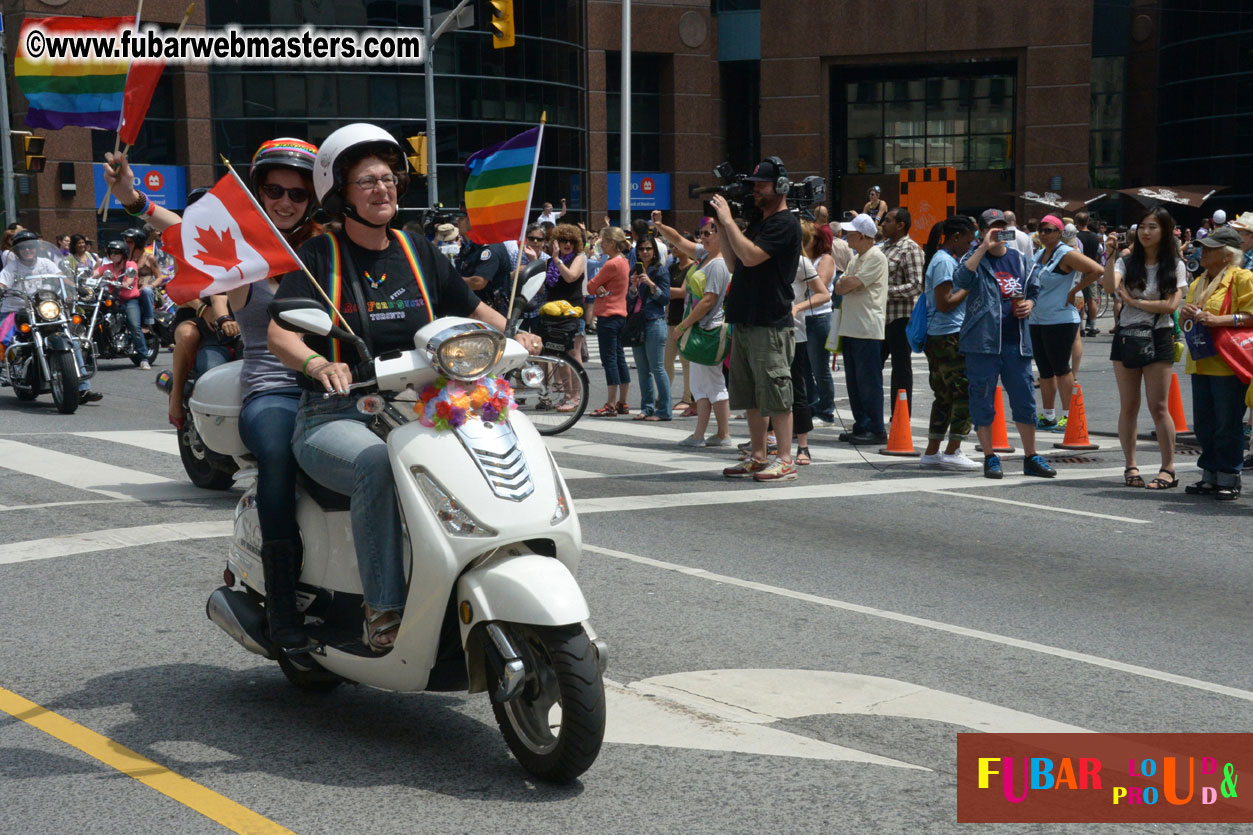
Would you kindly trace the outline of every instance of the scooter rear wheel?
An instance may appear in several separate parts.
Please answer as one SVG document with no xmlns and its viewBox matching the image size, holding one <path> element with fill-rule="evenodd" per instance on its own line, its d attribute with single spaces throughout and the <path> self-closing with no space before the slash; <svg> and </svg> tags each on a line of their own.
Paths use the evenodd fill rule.
<svg viewBox="0 0 1253 835">
<path fill-rule="evenodd" d="M 581 626 L 535 627 L 501 623 L 522 656 L 527 672 L 522 691 L 511 700 L 503 703 L 496 700 L 497 681 L 491 688 L 493 713 L 510 749 L 521 764 L 536 777 L 559 784 L 572 781 L 590 767 L 598 755 L 604 737 L 606 714 L 604 686 L 598 668 L 596 652 Z"/>
</svg>

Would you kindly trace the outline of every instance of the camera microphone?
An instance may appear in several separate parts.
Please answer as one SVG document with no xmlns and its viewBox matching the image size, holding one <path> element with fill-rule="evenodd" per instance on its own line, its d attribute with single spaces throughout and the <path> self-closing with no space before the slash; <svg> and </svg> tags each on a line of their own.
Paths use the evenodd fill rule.
<svg viewBox="0 0 1253 835">
<path fill-rule="evenodd" d="M 692 187 L 689 191 L 691 196 L 713 194 L 720 192 L 725 187 L 721 186 L 709 186 L 705 187 Z"/>
</svg>

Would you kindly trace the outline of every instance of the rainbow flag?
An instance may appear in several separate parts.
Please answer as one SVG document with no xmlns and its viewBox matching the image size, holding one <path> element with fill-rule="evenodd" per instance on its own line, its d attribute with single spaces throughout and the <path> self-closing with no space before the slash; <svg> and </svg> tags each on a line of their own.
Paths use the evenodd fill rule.
<svg viewBox="0 0 1253 835">
<path fill-rule="evenodd" d="M 29 105 L 25 120 L 27 128 L 59 129 L 67 125 L 112 130 L 118 129 L 129 62 L 122 60 L 64 60 L 56 62 L 34 59 L 26 50 L 28 32 L 37 27 L 50 35 L 59 36 L 92 33 L 99 37 L 135 26 L 133 17 L 70 17 L 28 18 L 22 24 L 13 68 L 16 80 Z"/>
<path fill-rule="evenodd" d="M 520 240 L 525 229 L 535 172 L 537 168 L 543 125 L 473 154 L 464 165 L 469 176 L 465 188 L 465 203 L 471 227 L 471 238 L 478 244 L 488 244 Z"/>
</svg>

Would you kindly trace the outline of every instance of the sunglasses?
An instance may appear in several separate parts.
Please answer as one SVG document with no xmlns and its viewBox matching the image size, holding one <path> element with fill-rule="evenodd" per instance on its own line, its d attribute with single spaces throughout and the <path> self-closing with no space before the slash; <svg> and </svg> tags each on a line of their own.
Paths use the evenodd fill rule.
<svg viewBox="0 0 1253 835">
<path fill-rule="evenodd" d="M 546 239 L 542 236 L 528 236 L 527 239 L 530 242 L 541 243 Z"/>
<path fill-rule="evenodd" d="M 557 238 L 558 242 L 564 244 L 574 244 L 579 242 L 574 239 L 569 238 Z"/>
<path fill-rule="evenodd" d="M 717 234 L 716 230 L 701 230 L 699 234 L 702 237 L 711 237 Z"/>
<path fill-rule="evenodd" d="M 653 252 L 655 248 L 648 246 L 637 246 L 637 251 L 642 252 Z"/>
<path fill-rule="evenodd" d="M 307 202 L 310 198 L 310 191 L 302 187 L 290 188 L 285 188 L 276 184 L 267 184 L 261 187 L 261 192 L 267 197 L 272 200 L 279 200 L 286 194 L 292 202 L 296 203 Z"/>
<path fill-rule="evenodd" d="M 1053 227 L 1047 225 L 1043 225 L 1039 227 L 1038 234 L 1050 234 L 1059 231 Z"/>
</svg>

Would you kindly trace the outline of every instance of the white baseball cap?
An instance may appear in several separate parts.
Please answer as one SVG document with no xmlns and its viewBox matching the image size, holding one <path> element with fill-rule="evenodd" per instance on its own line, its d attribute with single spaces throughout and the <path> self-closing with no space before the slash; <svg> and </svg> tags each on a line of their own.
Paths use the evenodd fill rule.
<svg viewBox="0 0 1253 835">
<path fill-rule="evenodd" d="M 1212 220 L 1215 225 L 1224 225 L 1227 221 L 1227 216 L 1224 210 L 1218 209 L 1213 213 Z"/>
<path fill-rule="evenodd" d="M 863 213 L 859 213 L 853 217 L 852 221 L 842 222 L 839 227 L 846 232 L 855 231 L 872 239 L 875 238 L 878 232 L 878 228 L 873 218 L 867 214 Z"/>
</svg>

